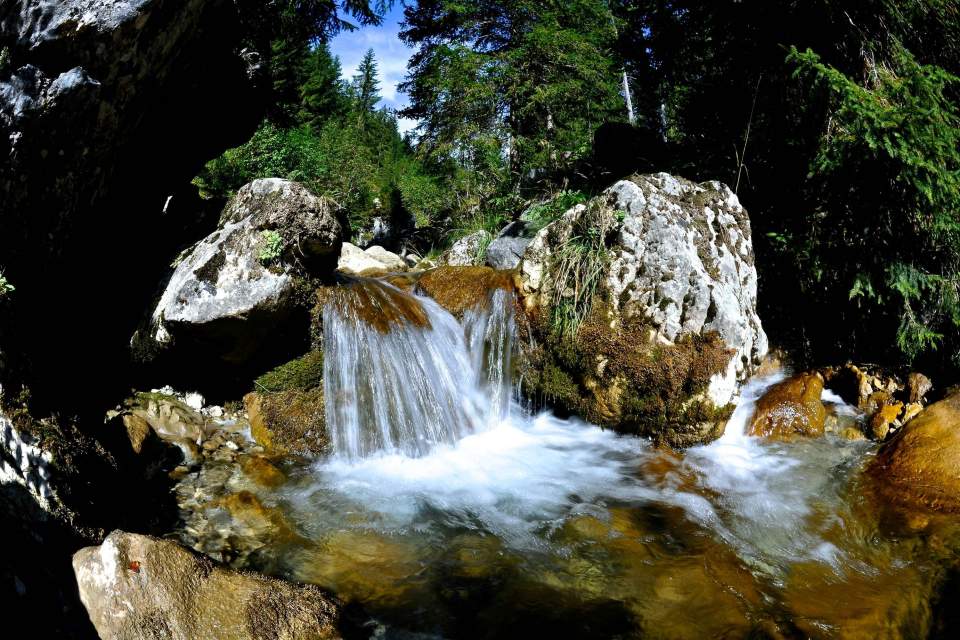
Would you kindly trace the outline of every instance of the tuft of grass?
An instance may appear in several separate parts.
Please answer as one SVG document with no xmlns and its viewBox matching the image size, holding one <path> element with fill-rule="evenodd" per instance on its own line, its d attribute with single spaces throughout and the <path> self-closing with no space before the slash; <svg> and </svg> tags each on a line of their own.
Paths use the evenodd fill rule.
<svg viewBox="0 0 960 640">
<path fill-rule="evenodd" d="M 522 220 L 528 223 L 532 231 L 538 231 L 554 221 L 575 205 L 584 203 L 588 201 L 589 195 L 581 191 L 564 190 L 545 201 L 532 206 L 521 216 Z"/>
</svg>

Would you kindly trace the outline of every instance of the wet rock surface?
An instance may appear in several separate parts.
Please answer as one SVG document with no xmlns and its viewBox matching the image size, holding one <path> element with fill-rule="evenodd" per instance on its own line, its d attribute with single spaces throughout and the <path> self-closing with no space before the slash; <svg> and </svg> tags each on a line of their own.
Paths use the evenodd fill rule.
<svg viewBox="0 0 960 640">
<path fill-rule="evenodd" d="M 886 500 L 912 510 L 953 513 L 960 513 L 960 394 L 954 394 L 927 407 L 903 427 L 896 436 L 883 446 L 870 466 L 870 470 Z"/>
<path fill-rule="evenodd" d="M 771 387 L 757 403 L 756 410 L 751 420 L 749 431 L 750 435 L 778 438 L 789 438 L 799 436 L 818 436 L 824 434 L 824 424 L 827 413 L 821 399 L 823 388 L 823 378 L 817 373 L 805 373 L 790 378 Z"/>
</svg>

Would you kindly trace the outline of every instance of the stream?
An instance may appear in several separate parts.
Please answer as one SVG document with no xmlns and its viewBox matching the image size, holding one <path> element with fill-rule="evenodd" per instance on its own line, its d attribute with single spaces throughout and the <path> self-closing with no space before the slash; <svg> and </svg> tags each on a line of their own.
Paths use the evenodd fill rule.
<svg viewBox="0 0 960 640">
<path fill-rule="evenodd" d="M 459 321 L 434 302 L 377 281 L 364 281 L 329 302 L 324 313 L 325 391 L 333 454 L 321 460 L 275 461 L 278 480 L 265 483 L 247 464 L 210 462 L 181 480 L 182 542 L 231 564 L 322 586 L 359 610 L 372 635 L 385 638 L 620 637 L 671 638 L 815 637 L 830 638 L 921 637 L 958 540 L 952 525 L 919 534 L 884 516 L 860 473 L 877 445 L 833 437 L 773 442 L 745 435 L 756 399 L 784 373 L 753 379 L 744 386 L 723 438 L 679 453 L 573 419 L 530 410 L 519 402 L 510 375 L 514 336 L 512 295 L 500 289 Z M 822 400 L 840 420 L 857 420 L 857 411 L 827 391 Z"/>
</svg>

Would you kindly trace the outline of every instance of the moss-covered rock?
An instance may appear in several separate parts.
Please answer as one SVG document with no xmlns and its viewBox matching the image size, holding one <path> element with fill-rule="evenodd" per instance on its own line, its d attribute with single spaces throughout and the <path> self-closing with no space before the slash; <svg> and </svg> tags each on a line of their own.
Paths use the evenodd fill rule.
<svg viewBox="0 0 960 640">
<path fill-rule="evenodd" d="M 307 391 L 295 389 L 268 394 L 252 393 L 243 398 L 249 417 L 252 437 L 267 450 L 279 454 L 291 454 L 309 456 L 319 455 L 328 452 L 329 440 L 326 428 L 324 395 L 321 387 Z"/>
<path fill-rule="evenodd" d="M 468 309 L 489 304 L 491 291 L 498 288 L 512 291 L 514 287 L 513 275 L 509 272 L 499 271 L 483 266 L 441 266 L 426 272 L 417 280 L 416 287 L 417 292 L 427 295 L 455 316 L 460 317 Z"/>
<path fill-rule="evenodd" d="M 732 408 L 715 406 L 705 395 L 711 377 L 725 370 L 731 352 L 716 334 L 686 336 L 673 344 L 657 339 L 657 333 L 638 318 L 616 319 L 605 304 L 595 304 L 574 334 L 557 332 L 539 308 L 521 315 L 519 324 L 520 370 L 525 393 L 561 410 L 577 414 L 592 422 L 621 432 L 647 436 L 674 446 L 687 446 L 715 439 L 721 435 Z"/>
<path fill-rule="evenodd" d="M 256 389 L 263 392 L 277 392 L 293 390 L 306 390 L 322 385 L 324 360 L 321 350 L 313 350 L 303 356 L 281 365 L 257 378 L 255 382 Z"/>
</svg>

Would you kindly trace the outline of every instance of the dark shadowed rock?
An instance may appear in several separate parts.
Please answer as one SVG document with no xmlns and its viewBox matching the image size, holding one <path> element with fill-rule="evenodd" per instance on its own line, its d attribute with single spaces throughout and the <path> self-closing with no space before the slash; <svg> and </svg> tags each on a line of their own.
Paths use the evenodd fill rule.
<svg viewBox="0 0 960 640">
<path fill-rule="evenodd" d="M 489 245 L 486 254 L 486 263 L 495 269 L 502 270 L 510 270 L 516 268 L 526 248 L 532 240 L 532 234 L 528 234 L 528 224 L 522 221 L 515 221 L 507 225 Z"/>
<path fill-rule="evenodd" d="M 122 337 L 136 324 L 134 307 L 145 305 L 179 245 L 195 211 L 164 215 L 164 202 L 195 175 L 204 162 L 250 135 L 262 112 L 255 71 L 241 55 L 243 38 L 235 3 L 224 0 L 127 0 L 14 0 L 0 4 L 0 30 L 6 62 L 0 72 L 0 258 L 5 275 L 18 287 L 9 326 L 0 328 L 0 350 L 10 355 L 0 377 L 14 384 L 28 377 L 37 398 L 50 404 L 97 403 L 112 382 L 123 380 L 127 355 Z M 100 311 L 88 316 L 75 313 L 64 323 L 64 311 L 94 308 Z M 22 353 L 28 353 L 33 375 L 24 371 Z M 85 375 L 91 362 L 97 362 L 100 375 Z M 123 305 L 108 302 L 122 294 Z"/>
</svg>

